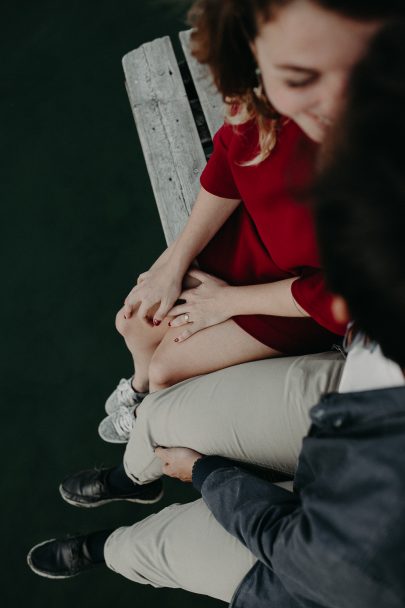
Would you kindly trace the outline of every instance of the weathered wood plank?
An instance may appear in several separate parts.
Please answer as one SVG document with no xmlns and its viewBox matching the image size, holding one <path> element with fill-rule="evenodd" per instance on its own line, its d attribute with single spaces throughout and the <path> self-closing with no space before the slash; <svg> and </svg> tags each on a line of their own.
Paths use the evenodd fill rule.
<svg viewBox="0 0 405 608">
<path fill-rule="evenodd" d="M 165 236 L 168 243 L 174 240 L 184 225 L 192 208 L 199 189 L 199 178 L 206 161 L 169 36 L 145 44 L 124 56 L 123 65 L 129 97 Z"/>
<path fill-rule="evenodd" d="M 202 65 L 191 55 L 190 48 L 190 36 L 191 30 L 187 30 L 179 33 L 182 48 L 188 64 L 197 92 L 211 135 L 212 137 L 224 122 L 224 104 L 221 96 L 213 83 L 211 75 L 207 66 Z"/>
</svg>

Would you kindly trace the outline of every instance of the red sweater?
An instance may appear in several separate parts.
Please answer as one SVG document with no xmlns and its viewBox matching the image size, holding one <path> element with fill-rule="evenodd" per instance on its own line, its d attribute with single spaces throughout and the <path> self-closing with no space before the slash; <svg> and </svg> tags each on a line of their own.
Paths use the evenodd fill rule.
<svg viewBox="0 0 405 608">
<path fill-rule="evenodd" d="M 201 184 L 209 193 L 226 198 L 242 198 L 242 203 L 197 258 L 201 268 L 233 285 L 247 285 L 273 282 L 292 277 L 300 277 L 292 284 L 292 293 L 295 299 L 311 317 L 281 317 L 266 315 L 245 315 L 232 318 L 238 325 L 261 342 L 285 354 L 309 353 L 329 348 L 336 340 L 336 334 L 343 335 L 346 327 L 335 322 L 331 312 L 331 294 L 326 290 L 317 250 L 313 219 L 310 207 L 305 200 L 305 188 L 310 185 L 317 148 L 291 120 L 281 128 L 276 146 L 265 161 L 252 167 L 240 166 L 258 153 L 258 132 L 255 123 L 249 122 L 237 127 L 225 124 L 214 137 L 214 151 L 201 177 Z"/>
</svg>

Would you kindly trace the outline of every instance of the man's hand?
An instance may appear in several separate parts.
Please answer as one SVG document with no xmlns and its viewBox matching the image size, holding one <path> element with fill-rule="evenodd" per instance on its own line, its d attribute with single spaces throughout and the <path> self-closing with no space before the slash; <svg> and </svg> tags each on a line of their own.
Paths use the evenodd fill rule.
<svg viewBox="0 0 405 608">
<path fill-rule="evenodd" d="M 177 478 L 185 482 L 190 482 L 192 479 L 192 471 L 194 464 L 198 459 L 202 458 L 202 454 L 189 448 L 184 448 L 180 447 L 170 448 L 157 447 L 155 450 L 155 454 L 160 458 L 163 464 L 163 473 L 168 476 Z"/>
</svg>

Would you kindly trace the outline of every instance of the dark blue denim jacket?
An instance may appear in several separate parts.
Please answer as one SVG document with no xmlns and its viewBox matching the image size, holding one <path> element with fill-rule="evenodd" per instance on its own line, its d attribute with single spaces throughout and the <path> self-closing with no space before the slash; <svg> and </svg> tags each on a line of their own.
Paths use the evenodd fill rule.
<svg viewBox="0 0 405 608">
<path fill-rule="evenodd" d="M 251 474 L 230 460 L 208 456 L 196 462 L 193 472 L 193 482 L 211 511 L 225 529 L 240 540 L 257 558 L 256 563 L 241 582 L 231 602 L 232 608 L 405 608 L 405 387 L 327 395 L 311 411 L 312 426 L 303 444 L 295 480 L 295 493 L 291 493 Z"/>
</svg>

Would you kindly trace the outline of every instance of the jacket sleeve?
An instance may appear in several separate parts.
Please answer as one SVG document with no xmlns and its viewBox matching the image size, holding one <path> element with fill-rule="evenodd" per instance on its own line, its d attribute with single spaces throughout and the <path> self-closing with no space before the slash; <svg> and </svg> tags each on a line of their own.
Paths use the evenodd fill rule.
<svg viewBox="0 0 405 608">
<path fill-rule="evenodd" d="M 316 508 L 316 491 L 312 488 L 307 496 L 301 494 L 302 498 L 267 481 L 258 478 L 226 459 L 208 456 L 196 462 L 193 473 L 193 483 L 201 492 L 204 501 L 217 520 L 229 533 L 238 538 L 269 571 L 295 601 L 294 605 L 318 608 L 322 606 L 337 606 L 335 598 L 340 596 L 341 582 L 353 576 L 353 570 L 344 573 L 335 581 L 331 573 L 336 568 L 341 571 L 343 567 L 340 537 L 330 533 L 333 528 L 328 511 Z M 354 606 L 375 604 L 354 602 L 346 605 Z M 341 509 L 341 503 L 336 501 L 335 509 Z M 371 581 L 367 578 L 368 587 Z"/>
<path fill-rule="evenodd" d="M 371 436 L 369 450 L 363 433 L 360 447 L 354 445 L 360 439 L 350 428 L 351 438 L 332 435 L 330 442 L 326 442 L 324 429 L 320 438 L 305 437 L 296 476 L 300 491 L 299 495 L 290 493 L 245 471 L 234 462 L 209 456 L 196 462 L 193 473 L 193 481 L 196 487 L 201 489 L 203 499 L 219 523 L 231 534 L 240 540 L 258 559 L 256 566 L 261 576 L 255 579 L 258 584 L 280 584 L 292 599 L 292 606 L 349 608 L 389 606 L 403 608 L 403 587 L 394 587 L 382 582 L 388 580 L 381 577 L 381 563 L 386 564 L 389 547 L 393 556 L 390 572 L 397 567 L 398 581 L 403 579 L 391 541 L 386 545 L 386 527 L 381 526 L 371 533 L 371 528 L 381 515 L 381 499 L 384 483 L 375 483 L 378 467 L 373 465 L 382 450 L 375 450 L 375 435 Z M 359 450 L 367 463 L 361 468 L 357 459 L 352 457 Z M 384 482 L 392 489 L 394 476 Z M 327 429 L 333 422 L 333 418 L 323 421 Z M 381 467 L 380 474 L 386 476 L 386 467 Z M 392 441 L 392 435 L 385 437 L 386 442 Z M 333 415 L 340 417 L 339 408 Z"/>
<path fill-rule="evenodd" d="M 279 537 L 287 533 L 296 522 L 300 513 L 300 500 L 295 494 L 247 472 L 237 466 L 232 461 L 222 458 L 209 456 L 197 461 L 193 471 L 193 482 L 196 488 L 201 491 L 203 499 L 219 523 L 231 534 L 240 540 L 259 560 L 270 566 L 275 544 Z"/>
<path fill-rule="evenodd" d="M 297 303 L 316 321 L 321 325 L 333 333 L 340 335 L 344 335 L 346 330 L 346 325 L 335 321 L 332 312 L 332 295 L 327 289 L 325 283 L 323 270 L 317 269 L 306 269 L 300 277 L 293 282 L 291 289 L 292 294 Z"/>
</svg>

